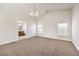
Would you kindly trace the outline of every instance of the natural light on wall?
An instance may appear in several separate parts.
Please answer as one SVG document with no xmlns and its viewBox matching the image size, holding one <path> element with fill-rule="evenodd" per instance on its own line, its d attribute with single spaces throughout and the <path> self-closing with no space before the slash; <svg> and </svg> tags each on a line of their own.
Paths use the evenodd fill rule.
<svg viewBox="0 0 79 59">
<path fill-rule="evenodd" d="M 34 23 L 31 27 L 30 33 L 35 34 L 36 30 L 35 32 L 36 28 Z"/>
<path fill-rule="evenodd" d="M 40 35 L 43 31 L 43 25 L 38 25 L 38 32 Z"/>
<path fill-rule="evenodd" d="M 61 36 L 67 36 L 68 34 L 68 23 L 59 23 L 58 26 L 58 35 Z"/>
</svg>

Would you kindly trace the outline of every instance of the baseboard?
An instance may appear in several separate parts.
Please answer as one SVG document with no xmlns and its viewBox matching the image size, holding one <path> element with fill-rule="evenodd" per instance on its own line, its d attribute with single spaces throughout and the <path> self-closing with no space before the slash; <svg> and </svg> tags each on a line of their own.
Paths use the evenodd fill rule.
<svg viewBox="0 0 79 59">
<path fill-rule="evenodd" d="M 10 41 L 0 43 L 0 45 L 8 44 L 14 42 L 21 40 L 21 39 L 18 38 L 18 39 Z M 28 36 L 27 38 L 35 37 L 34 36 L 33 34 L 32 36 Z M 25 38 L 24 38 L 22 39 L 27 39 Z"/>
<path fill-rule="evenodd" d="M 0 45 L 8 44 L 13 42 L 20 41 L 18 39 L 16 40 L 5 42 L 0 43 Z"/>
<path fill-rule="evenodd" d="M 75 41 L 72 41 L 73 45 L 75 46 L 78 51 L 79 51 L 79 47 L 77 45 Z"/>
<path fill-rule="evenodd" d="M 5 42 L 0 43 L 0 45 L 8 44 L 14 42 L 19 41 L 19 39 L 16 39 L 16 40 Z M 38 36 L 41 37 L 50 38 L 53 39 L 50 37 L 42 36 Z M 76 43 L 73 43 L 78 50 L 79 50 L 79 48 L 74 44 Z M 35 36 L 30 36 L 27 38 L 31 38 Z M 54 37 L 56 39 L 61 40 L 63 39 L 59 39 Z M 69 40 L 65 40 L 63 41 L 67 41 Z"/>
<path fill-rule="evenodd" d="M 61 40 L 68 41 L 73 41 L 71 40 L 62 39 L 54 37 L 53 37 L 41 36 L 39 37 L 43 37 L 53 39 Z"/>
<path fill-rule="evenodd" d="M 29 36 L 26 38 L 31 38 L 35 36 L 36 35 L 31 35 L 33 36 Z"/>
</svg>

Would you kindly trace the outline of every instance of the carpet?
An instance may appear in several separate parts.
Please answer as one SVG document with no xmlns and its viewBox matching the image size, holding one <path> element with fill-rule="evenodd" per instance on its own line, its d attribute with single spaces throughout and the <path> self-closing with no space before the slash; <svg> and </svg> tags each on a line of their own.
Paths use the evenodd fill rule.
<svg viewBox="0 0 79 59">
<path fill-rule="evenodd" d="M 14 42 L 7 44 L 1 45 L 0 48 L 0 56 L 79 56 L 79 52 L 74 46 L 72 43 L 72 42 L 61 40 L 53 39 L 42 37 L 33 37 L 31 38 L 25 39 Z"/>
</svg>

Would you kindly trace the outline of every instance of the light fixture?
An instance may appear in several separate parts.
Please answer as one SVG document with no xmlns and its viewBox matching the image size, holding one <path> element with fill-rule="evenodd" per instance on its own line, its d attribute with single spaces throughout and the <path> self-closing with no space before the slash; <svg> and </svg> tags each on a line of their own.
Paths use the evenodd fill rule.
<svg viewBox="0 0 79 59">
<path fill-rule="evenodd" d="M 38 13 L 35 8 L 36 8 L 35 5 L 36 4 L 33 4 L 33 8 L 34 8 L 32 12 L 30 14 L 31 16 L 36 17 L 38 16 Z"/>
<path fill-rule="evenodd" d="M 37 17 L 38 16 L 38 12 L 34 11 L 29 14 L 32 16 Z"/>
</svg>

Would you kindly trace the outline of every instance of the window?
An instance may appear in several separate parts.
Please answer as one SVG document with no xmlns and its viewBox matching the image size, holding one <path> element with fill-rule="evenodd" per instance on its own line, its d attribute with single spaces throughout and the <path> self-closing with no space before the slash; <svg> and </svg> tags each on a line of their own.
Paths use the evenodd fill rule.
<svg viewBox="0 0 79 59">
<path fill-rule="evenodd" d="M 67 36 L 68 34 L 68 23 L 59 23 L 58 26 L 58 35 L 63 36 Z"/>
</svg>

